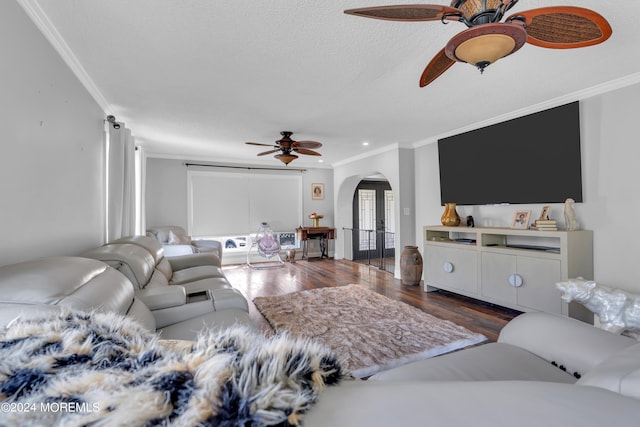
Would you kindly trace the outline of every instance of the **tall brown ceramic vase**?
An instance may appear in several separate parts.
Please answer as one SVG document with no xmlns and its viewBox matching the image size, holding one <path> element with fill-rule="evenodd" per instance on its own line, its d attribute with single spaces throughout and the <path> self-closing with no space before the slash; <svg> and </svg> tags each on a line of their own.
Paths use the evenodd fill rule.
<svg viewBox="0 0 640 427">
<path fill-rule="evenodd" d="M 458 226 L 460 223 L 460 218 L 456 210 L 456 203 L 445 203 L 445 210 L 441 218 L 442 225 L 447 226 Z"/>
<path fill-rule="evenodd" d="M 420 284 L 422 278 L 423 264 L 423 259 L 419 251 L 417 246 L 405 246 L 401 255 L 400 263 L 401 273 L 401 280 L 403 285 L 409 285 L 416 286 Z"/>
</svg>

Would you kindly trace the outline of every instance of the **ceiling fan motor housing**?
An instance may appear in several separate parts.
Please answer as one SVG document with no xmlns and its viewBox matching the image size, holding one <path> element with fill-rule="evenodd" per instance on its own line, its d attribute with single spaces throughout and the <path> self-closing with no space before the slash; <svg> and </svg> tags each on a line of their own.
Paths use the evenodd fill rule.
<svg viewBox="0 0 640 427">
<path fill-rule="evenodd" d="M 500 21 L 504 15 L 504 13 L 517 3 L 518 0 L 513 0 L 506 2 L 503 0 L 452 0 L 451 7 L 458 9 L 462 12 L 461 21 L 465 23 L 468 27 L 472 27 L 478 25 Z"/>
</svg>

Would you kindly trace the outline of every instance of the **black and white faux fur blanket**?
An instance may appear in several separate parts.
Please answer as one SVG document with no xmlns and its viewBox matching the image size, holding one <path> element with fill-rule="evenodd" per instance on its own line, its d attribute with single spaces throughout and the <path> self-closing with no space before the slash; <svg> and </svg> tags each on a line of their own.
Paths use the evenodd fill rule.
<svg viewBox="0 0 640 427">
<path fill-rule="evenodd" d="M 148 332 L 135 322 L 118 315 L 68 311 L 57 315 L 18 320 L 0 333 L 0 425 L 65 426 L 299 426 L 303 416 L 311 407 L 323 387 L 337 383 L 346 376 L 331 351 L 317 343 L 281 335 L 269 339 L 243 326 L 222 331 L 204 333 L 192 344 L 181 347 L 163 345 L 158 336 Z"/>
</svg>

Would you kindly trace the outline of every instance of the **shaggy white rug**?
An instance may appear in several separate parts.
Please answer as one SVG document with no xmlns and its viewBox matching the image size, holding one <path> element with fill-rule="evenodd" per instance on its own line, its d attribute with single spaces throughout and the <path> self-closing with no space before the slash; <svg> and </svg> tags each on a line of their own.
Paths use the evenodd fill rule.
<svg viewBox="0 0 640 427">
<path fill-rule="evenodd" d="M 330 347 L 340 360 L 342 367 L 359 379 L 386 369 L 448 352 L 485 341 L 485 336 L 471 331 L 450 321 L 437 318 L 405 303 L 393 300 L 359 285 L 321 288 L 276 296 L 254 298 L 253 302 L 277 333 L 287 331 L 293 336 L 311 338 Z"/>
<path fill-rule="evenodd" d="M 178 427 L 299 426 L 324 386 L 335 384 L 345 378 L 333 354 L 323 345 L 304 339 L 294 339 L 283 335 L 267 338 L 255 331 L 244 327 L 230 328 L 221 332 L 205 331 L 193 342 L 167 346 L 135 322 L 114 314 L 76 312 L 65 312 L 58 314 L 19 320 L 0 332 L 0 426 L 173 426 Z"/>
</svg>

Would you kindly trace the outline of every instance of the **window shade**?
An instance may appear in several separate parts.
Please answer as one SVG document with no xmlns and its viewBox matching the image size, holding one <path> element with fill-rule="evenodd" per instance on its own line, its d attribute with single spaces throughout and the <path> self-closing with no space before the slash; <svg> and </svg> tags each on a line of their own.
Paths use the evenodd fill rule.
<svg viewBox="0 0 640 427">
<path fill-rule="evenodd" d="M 243 235 L 256 232 L 261 222 L 268 222 L 274 231 L 292 231 L 302 223 L 302 176 L 298 176 L 257 173 L 249 173 L 188 171 L 189 196 L 188 201 L 189 231 L 193 237 Z"/>
</svg>

